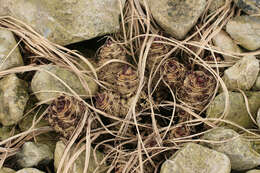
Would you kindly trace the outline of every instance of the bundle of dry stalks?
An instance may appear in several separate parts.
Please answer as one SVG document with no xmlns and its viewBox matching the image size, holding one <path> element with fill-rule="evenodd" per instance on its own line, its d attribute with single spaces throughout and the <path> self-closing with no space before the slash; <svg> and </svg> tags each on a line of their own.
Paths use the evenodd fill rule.
<svg viewBox="0 0 260 173">
<path fill-rule="evenodd" d="M 217 126 L 217 122 L 221 121 L 231 124 L 233 123 L 220 119 L 209 119 L 205 118 L 204 112 L 215 96 L 220 86 L 226 94 L 225 110 L 222 119 L 229 108 L 228 91 L 220 75 L 220 71 L 227 67 L 232 66 L 235 62 L 216 61 L 223 54 L 239 58 L 247 53 L 229 54 L 220 51 L 213 45 L 211 40 L 228 21 L 239 13 L 230 0 L 226 0 L 226 5 L 209 15 L 207 7 L 196 25 L 185 40 L 180 41 L 173 38 L 163 32 L 153 19 L 146 4 L 141 5 L 139 0 L 128 0 L 121 14 L 121 31 L 111 37 L 114 43 L 121 47 L 128 58 L 127 62 L 121 59 L 112 59 L 98 68 L 94 67 L 89 60 L 77 52 L 51 42 L 37 33 L 28 25 L 9 16 L 0 17 L 0 28 L 5 28 L 13 32 L 19 40 L 18 45 L 30 55 L 25 57 L 28 63 L 24 66 L 14 68 L 0 72 L 0 77 L 13 73 L 32 73 L 40 69 L 41 64 L 52 63 L 70 69 L 80 77 L 84 74 L 90 75 L 98 84 L 103 92 L 113 92 L 104 81 L 100 80 L 98 72 L 113 63 L 117 63 L 130 66 L 138 75 L 135 92 L 131 96 L 131 101 L 124 115 L 118 116 L 107 110 L 107 102 L 103 103 L 104 99 L 116 98 L 116 96 L 99 95 L 96 99 L 103 104 L 101 108 L 96 106 L 96 100 L 83 100 L 70 88 L 73 97 L 81 101 L 86 107 L 86 111 L 72 136 L 66 140 L 66 148 L 57 172 L 61 173 L 63 166 L 63 172 L 67 172 L 80 153 L 86 152 L 87 159 L 91 145 L 96 150 L 100 150 L 106 154 L 101 163 L 107 162 L 109 166 L 107 172 L 127 173 L 134 172 L 155 172 L 159 169 L 160 163 L 177 150 L 186 142 L 198 142 L 201 135 L 210 128 Z M 190 71 L 201 69 L 215 82 L 212 94 L 203 101 L 203 106 L 198 109 L 194 108 L 194 104 L 186 103 L 187 99 L 180 101 L 176 95 L 178 89 L 171 87 L 160 72 L 161 67 L 168 58 L 182 56 L 177 60 Z M 1 142 L 0 152 L 1 166 L 5 163 L 6 159 L 14 155 L 26 141 L 31 140 L 38 135 L 52 131 L 51 127 L 36 128 L 37 123 L 47 114 L 46 110 L 39 119 L 35 119 L 32 126 L 26 131 L 15 135 Z M 163 50 L 158 62 L 147 65 L 151 51 Z M 84 147 L 78 147 L 76 152 L 70 158 L 66 158 L 74 142 L 79 146 L 82 142 Z M 79 58 L 90 67 L 90 71 L 84 71 L 78 68 L 77 63 Z M 40 102 L 35 105 L 34 109 L 41 106 L 44 102 Z M 167 90 L 167 98 L 158 96 L 163 94 Z M 85 162 L 85 171 L 88 166 L 88 158 Z M 140 106 L 140 100 L 145 102 L 145 106 Z M 260 55 L 259 51 L 249 54 Z M 212 57 L 210 62 L 206 60 L 208 56 Z M 89 125 L 98 122 L 97 126 Z M 208 8 L 212 1 L 208 0 Z M 78 137 L 84 132 L 83 138 Z M 253 133 L 240 127 L 242 130 Z M 144 96 L 145 92 L 145 99 L 139 99 Z M 109 122 L 104 124 L 104 119 Z M 119 104 L 127 104 L 127 101 Z M 161 45 L 167 49 L 160 48 Z"/>
</svg>

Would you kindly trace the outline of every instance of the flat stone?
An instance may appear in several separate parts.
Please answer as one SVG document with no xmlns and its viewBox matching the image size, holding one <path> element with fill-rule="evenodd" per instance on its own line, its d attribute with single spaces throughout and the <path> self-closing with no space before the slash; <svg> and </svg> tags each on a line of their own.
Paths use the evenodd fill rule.
<svg viewBox="0 0 260 173">
<path fill-rule="evenodd" d="M 255 50 L 259 48 L 260 48 L 260 17 L 258 16 L 249 16 L 243 15 L 245 16 L 238 16 L 232 19 L 228 22 L 226 26 L 226 30 L 233 39 L 239 44 L 243 47 L 249 50 Z"/>
<path fill-rule="evenodd" d="M 23 169 L 22 169 L 16 172 L 17 173 L 45 173 L 35 168 L 25 168 Z"/>
<path fill-rule="evenodd" d="M 224 127 L 220 128 L 217 128 L 210 131 L 203 136 L 202 139 L 211 141 L 215 141 L 219 143 L 210 142 L 206 143 L 205 144 L 205 145 L 216 151 L 226 154 L 229 158 L 231 162 L 231 166 L 232 170 L 242 171 L 254 168 L 260 165 L 260 154 L 253 150 L 252 145 L 251 143 L 239 135 L 238 133 L 231 129 L 223 128 Z"/>
<path fill-rule="evenodd" d="M 221 51 L 227 53 L 240 53 L 242 52 L 238 45 L 236 44 L 224 30 L 222 30 L 211 39 L 216 47 L 220 48 Z M 230 56 L 222 54 L 225 60 L 225 61 L 238 60 Z"/>
<path fill-rule="evenodd" d="M 23 168 L 36 166 L 40 163 L 46 165 L 53 159 L 53 151 L 52 153 L 48 145 L 37 143 L 31 142 L 27 142 L 23 145 L 22 150 L 22 151 L 16 154 L 16 155 L 18 159 L 17 160 L 18 165 Z"/>
<path fill-rule="evenodd" d="M 231 169 L 230 161 L 228 157 L 226 155 L 197 144 L 193 143 L 188 143 L 181 149 L 174 154 L 170 159 L 165 161 L 162 166 L 161 169 L 160 173 L 213 173 L 230 173 Z"/>
<path fill-rule="evenodd" d="M 14 173 L 17 172 L 12 169 L 4 167 L 3 166 L 0 170 L 0 173 Z"/>
<path fill-rule="evenodd" d="M 24 65 L 23 60 L 18 47 L 17 44 L 17 43 L 12 32 L 8 30 L 4 29 L 0 29 L 0 71 L 8 69 L 13 67 L 22 66 Z"/>
<path fill-rule="evenodd" d="M 260 14 L 260 0 L 234 0 L 235 4 L 246 13 L 250 15 L 259 14 Z"/>
<path fill-rule="evenodd" d="M 226 120 L 230 121 L 245 128 L 249 129 L 253 127 L 254 125 L 253 121 L 252 121 L 250 116 L 247 111 L 246 104 L 243 96 L 241 93 L 233 92 L 228 92 L 229 96 L 229 109 L 226 115 L 223 119 Z M 224 111 L 225 105 L 225 93 L 220 93 L 220 94 L 215 97 L 215 98 L 209 106 L 207 110 L 207 118 L 220 118 L 222 115 Z M 254 119 L 256 119 L 258 109 L 260 106 L 260 92 L 245 92 L 245 93 L 247 97 L 250 110 L 251 113 Z M 235 130 L 239 129 L 233 125 L 222 123 L 220 121 L 219 125 L 224 126 L 226 126 Z"/>
<path fill-rule="evenodd" d="M 54 157 L 54 163 L 55 171 L 57 171 L 59 164 L 64 153 L 65 148 L 65 144 L 61 141 L 58 141 L 56 145 Z M 82 152 L 78 158 L 75 161 L 70 171 L 71 171 L 74 173 L 83 173 L 85 164 L 85 152 Z M 87 173 L 93 173 L 95 169 L 99 166 L 96 162 L 94 156 L 93 150 L 91 147 L 91 149 L 88 168 Z M 96 154 L 96 158 L 99 163 L 101 162 L 104 156 L 103 155 L 103 154 L 97 151 L 95 154 Z M 101 164 L 97 171 L 98 172 L 105 172 L 106 168 L 106 166 Z M 75 149 L 75 146 L 73 146 L 70 151 L 74 151 L 72 150 Z M 73 153 L 74 154 L 73 152 L 69 152 L 70 157 Z"/>
<path fill-rule="evenodd" d="M 126 0 L 117 1 L 119 0 L 104 0 L 100 1 L 86 0 L 66 0 L 62 2 L 62 4 L 60 0 L 43 0 L 39 1 L 17 0 L 0 0 L 0 16 L 8 15 L 16 18 L 26 23 L 35 29 L 39 33 L 49 40 L 58 44 L 65 45 L 89 39 L 107 34 L 116 32 L 119 30 L 120 2 L 122 3 L 122 9 Z"/>
<path fill-rule="evenodd" d="M 231 67 L 226 70 L 225 70 L 223 78 L 222 78 L 225 83 L 227 88 L 230 90 L 240 89 L 245 90 L 250 90 L 253 86 L 257 78 L 259 71 L 259 60 L 257 60 L 255 56 L 251 55 L 244 57 Z"/>
<path fill-rule="evenodd" d="M 191 0 L 187 1 L 179 0 L 149 0 L 149 4 L 150 10 L 154 18 L 159 25 L 167 32 L 177 39 L 184 39 L 186 35 L 192 28 L 196 23 L 199 18 L 205 9 L 206 5 L 206 0 Z"/>
<path fill-rule="evenodd" d="M 41 101 L 46 101 L 54 98 L 61 94 L 60 92 L 71 93 L 71 91 L 61 82 L 56 78 L 52 75 L 56 75 L 59 78 L 65 83 L 79 95 L 83 98 L 88 98 L 94 96 L 98 90 L 98 86 L 94 80 L 89 77 L 85 75 L 84 78 L 84 82 L 83 84 L 82 83 L 76 74 L 64 68 L 59 67 L 55 65 L 46 65 L 40 68 L 42 69 L 36 73 L 33 78 L 31 83 L 31 87 L 37 98 Z M 85 89 L 83 85 L 85 85 L 89 88 Z M 46 103 L 50 103 L 49 101 Z"/>
<path fill-rule="evenodd" d="M 28 89 L 28 84 L 24 81 L 17 78 L 15 74 L 11 74 L 0 80 L 0 121 L 4 126 L 8 126 L 13 125 L 20 121 L 22 119 L 26 104 L 29 98 Z"/>
<path fill-rule="evenodd" d="M 254 169 L 256 170 L 252 170 L 245 172 L 248 173 L 260 173 L 260 170 L 258 170 Z"/>
</svg>

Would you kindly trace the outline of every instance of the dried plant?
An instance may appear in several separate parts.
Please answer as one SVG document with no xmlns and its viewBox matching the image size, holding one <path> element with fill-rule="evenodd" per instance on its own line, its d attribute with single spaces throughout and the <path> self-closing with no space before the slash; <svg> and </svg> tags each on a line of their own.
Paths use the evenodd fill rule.
<svg viewBox="0 0 260 173">
<path fill-rule="evenodd" d="M 177 61 L 173 59 L 168 59 L 162 66 L 160 70 L 161 70 L 161 75 L 162 75 L 165 82 L 173 89 L 175 89 L 179 87 L 183 84 L 183 82 L 186 76 L 186 71 L 187 71 L 183 64 L 182 64 Z"/>
<path fill-rule="evenodd" d="M 180 101 L 188 105 L 189 106 L 194 108 L 198 110 L 202 110 L 207 103 L 209 103 L 209 101 L 214 93 L 216 85 L 216 81 L 212 75 L 207 74 L 202 71 L 193 71 L 188 74 L 185 79 L 183 84 L 177 91 L 177 96 Z"/>
<path fill-rule="evenodd" d="M 54 129 L 57 133 L 59 133 L 64 137 L 68 139 L 70 138 L 75 131 L 76 127 L 77 128 L 80 121 L 84 115 L 87 108 L 86 107 L 83 102 L 78 100 L 71 96 L 62 95 L 62 96 L 57 97 L 51 104 L 48 110 L 48 120 L 50 124 Z"/>
</svg>

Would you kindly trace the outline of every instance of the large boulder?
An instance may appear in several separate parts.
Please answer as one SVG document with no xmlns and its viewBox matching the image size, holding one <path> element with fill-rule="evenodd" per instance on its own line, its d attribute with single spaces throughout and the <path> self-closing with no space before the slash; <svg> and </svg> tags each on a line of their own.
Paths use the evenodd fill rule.
<svg viewBox="0 0 260 173">
<path fill-rule="evenodd" d="M 226 26 L 226 30 L 233 39 L 239 44 L 243 47 L 249 50 L 255 50 L 259 48 L 260 48 L 260 34 L 259 30 L 260 26 L 260 17 L 258 16 L 249 16 L 245 15 L 243 16 L 238 16 L 232 19 L 228 22 Z"/>
<path fill-rule="evenodd" d="M 22 66 L 24 65 L 23 60 L 18 47 L 17 44 L 17 43 L 12 32 L 6 29 L 0 29 L 0 71 L 8 69 L 12 67 Z"/>
<path fill-rule="evenodd" d="M 54 98 L 61 94 L 60 92 L 62 92 L 71 93 L 70 89 L 66 86 L 68 86 L 73 90 L 79 95 L 85 98 L 91 97 L 95 95 L 98 89 L 98 86 L 94 80 L 89 77 L 85 75 L 83 81 L 81 81 L 79 77 L 76 74 L 69 70 L 55 65 L 44 65 L 34 76 L 31 83 L 31 87 L 37 98 L 41 101 L 46 101 Z M 62 80 L 63 82 L 59 81 Z M 86 88 L 84 86 L 85 84 Z M 65 83 L 66 85 L 63 84 Z"/>
<path fill-rule="evenodd" d="M 187 143 L 185 147 L 181 149 L 176 153 L 168 160 L 163 163 L 160 173 L 213 173 L 230 173 L 231 169 L 230 161 L 228 157 L 226 155 L 197 144 L 191 143 Z"/>
<path fill-rule="evenodd" d="M 8 126 L 13 125 L 20 121 L 22 119 L 26 104 L 29 98 L 28 89 L 28 84 L 24 81 L 18 78 L 17 78 L 15 74 L 11 74 L 0 80 L 0 121 L 4 126 Z"/>
<path fill-rule="evenodd" d="M 248 141 L 239 135 L 238 133 L 231 129 L 227 129 L 222 127 L 223 128 L 217 128 L 212 130 L 205 134 L 202 138 L 204 140 L 209 140 L 209 142 L 204 144 L 207 146 L 216 151 L 226 154 L 229 158 L 231 162 L 231 166 L 232 170 L 242 171 L 254 168 L 260 165 L 260 154 L 255 151 L 252 147 L 252 144 Z"/>
<path fill-rule="evenodd" d="M 149 7 L 154 18 L 159 25 L 167 32 L 177 39 L 181 39 L 185 38 L 186 35 L 196 23 L 199 18 L 205 9 L 206 5 L 206 0 L 191 0 L 187 1 L 181 0 L 148 0 Z"/>
<path fill-rule="evenodd" d="M 27 24 L 33 27 L 35 30 L 46 38 L 58 44 L 65 45 L 92 38 L 103 35 L 109 33 L 113 33 L 118 31 L 119 29 L 120 3 L 122 8 L 123 8 L 125 0 L 101 0 L 62 0 L 64 1 L 56 0 L 29 0 L 0 0 L 0 16 L 9 15 L 21 20 Z"/>
<path fill-rule="evenodd" d="M 229 108 L 227 113 L 223 119 L 232 122 L 245 128 L 251 128 L 255 125 L 251 118 L 247 110 L 247 108 L 245 100 L 242 93 L 234 92 L 228 92 L 229 98 Z M 222 93 L 215 97 L 215 98 L 208 108 L 207 111 L 207 118 L 219 118 L 223 116 L 225 105 L 226 100 L 225 99 L 225 93 Z M 256 119 L 258 109 L 260 106 L 260 92 L 245 92 L 248 102 L 250 112 L 254 119 Z M 227 126 L 233 129 L 237 130 L 238 128 L 230 124 L 220 123 L 220 125 L 225 126 Z"/>
</svg>

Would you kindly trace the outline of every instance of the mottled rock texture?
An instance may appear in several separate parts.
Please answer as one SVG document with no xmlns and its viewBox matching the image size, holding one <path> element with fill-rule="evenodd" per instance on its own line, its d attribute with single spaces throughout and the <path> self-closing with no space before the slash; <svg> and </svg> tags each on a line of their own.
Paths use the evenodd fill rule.
<svg viewBox="0 0 260 173">
<path fill-rule="evenodd" d="M 152 14 L 157 23 L 167 32 L 177 39 L 181 39 L 185 38 L 186 35 L 196 23 L 199 18 L 204 10 L 205 10 L 206 4 L 206 0 L 159 0 L 161 1 L 155 0 L 148 0 L 148 3 Z"/>
<path fill-rule="evenodd" d="M 230 161 L 228 157 L 226 155 L 197 144 L 191 143 L 187 143 L 185 147 L 181 149 L 176 153 L 168 160 L 165 161 L 162 166 L 161 169 L 160 173 L 214 173 L 230 173 L 231 169 Z"/>
<path fill-rule="evenodd" d="M 245 15 L 241 16 L 238 16 L 232 19 L 228 22 L 226 26 L 226 30 L 233 39 L 239 44 L 243 47 L 249 50 L 255 50 L 259 48 L 260 48 L 260 17 L 258 16 L 250 16 Z"/>
<path fill-rule="evenodd" d="M 225 0 L 215 0 L 211 1 L 211 3 L 209 7 L 209 11 L 212 12 L 216 11 L 217 10 L 223 6 L 224 4 L 225 6 Z"/>
<path fill-rule="evenodd" d="M 16 154 L 17 158 L 17 163 L 18 163 L 20 167 L 25 168 L 36 166 L 40 163 L 43 164 L 48 164 L 53 158 L 53 153 L 47 144 L 43 144 L 31 142 L 27 142 L 22 146 L 22 150 Z"/>
<path fill-rule="evenodd" d="M 0 80 L 0 121 L 4 126 L 8 126 L 13 125 L 20 121 L 22 119 L 26 104 L 29 98 L 28 90 L 28 86 L 27 82 L 24 81 L 18 78 L 17 78 L 15 74 L 11 74 Z"/>
<path fill-rule="evenodd" d="M 226 154 L 229 158 L 231 162 L 231 166 L 233 170 L 236 170 L 241 171 L 250 169 L 254 168 L 259 165 L 260 165 L 260 154 L 255 151 L 252 147 L 251 143 L 239 135 L 238 133 L 231 129 L 223 128 L 216 128 L 205 134 L 201 139 L 218 142 L 216 143 L 212 142 L 206 143 L 206 147 L 207 146 L 216 151 Z"/>
<path fill-rule="evenodd" d="M 8 30 L 4 29 L 0 29 L 0 71 L 8 69 L 12 67 L 22 66 L 24 65 L 23 60 L 21 55 L 16 41 L 12 32 Z"/>
<path fill-rule="evenodd" d="M 31 83 L 31 87 L 37 98 L 41 101 L 46 101 L 54 98 L 61 94 L 60 92 L 71 93 L 71 90 L 67 87 L 69 87 L 76 93 L 84 98 L 86 98 L 94 96 L 97 91 L 98 87 L 94 80 L 84 74 L 83 79 L 81 82 L 79 77 L 73 72 L 61 67 L 54 65 L 46 65 L 40 68 L 42 69 L 38 71 L 34 76 Z"/>
<path fill-rule="evenodd" d="M 64 1 L 56 0 L 0 0 L 0 16 L 9 15 L 21 20 L 31 26 L 39 33 L 51 41 L 62 45 L 66 45 L 84 40 L 89 39 L 109 33 L 113 33 L 119 31 L 120 2 L 123 8 L 125 0 L 117 1 L 119 0 L 62 0 Z"/>
<path fill-rule="evenodd" d="M 214 36 L 212 40 L 215 46 L 219 48 L 219 49 L 225 53 L 240 53 L 242 52 L 238 45 L 236 44 L 224 30 L 222 30 Z M 222 54 L 225 60 L 225 61 L 236 60 L 238 60 L 230 56 Z"/>
<path fill-rule="evenodd" d="M 3 167 L 0 169 L 0 173 L 14 173 L 17 172 L 9 168 Z"/>
<path fill-rule="evenodd" d="M 260 14 L 260 0 L 234 0 L 235 4 L 246 13 L 249 14 L 253 15 L 254 14 Z"/>
<path fill-rule="evenodd" d="M 244 57 L 231 67 L 226 70 L 225 70 L 223 78 L 222 78 L 225 83 L 227 88 L 230 90 L 240 89 L 243 90 L 249 90 L 252 88 L 256 81 L 259 71 L 259 60 L 257 60 L 255 56 L 251 55 L 250 56 L 246 56 Z"/>
<path fill-rule="evenodd" d="M 215 97 L 215 98 L 208 108 L 207 111 L 207 118 L 218 118 L 222 117 L 225 120 L 231 121 L 231 122 L 241 126 L 245 128 L 251 128 L 255 125 L 254 124 L 247 110 L 246 106 L 245 99 L 241 93 L 235 92 L 228 92 L 229 98 L 229 109 L 224 117 L 223 116 L 225 105 L 226 100 L 225 99 L 225 93 L 222 93 Z M 251 114 L 255 120 L 255 117 L 256 119 L 258 109 L 260 106 L 260 92 L 245 92 L 248 102 Z M 220 125 L 227 126 L 233 129 L 237 129 L 236 127 L 230 124 L 226 124 L 222 122 Z"/>
</svg>

